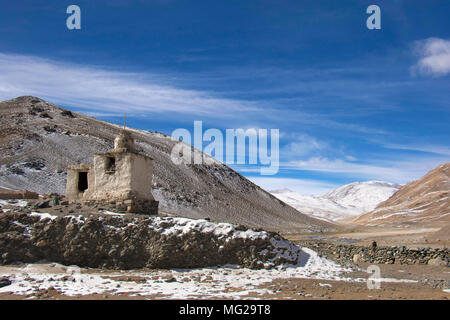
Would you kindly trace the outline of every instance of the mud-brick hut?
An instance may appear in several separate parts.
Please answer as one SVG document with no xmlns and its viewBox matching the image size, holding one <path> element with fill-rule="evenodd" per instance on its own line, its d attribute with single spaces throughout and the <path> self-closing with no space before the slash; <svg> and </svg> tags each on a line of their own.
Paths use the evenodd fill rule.
<svg viewBox="0 0 450 320">
<path fill-rule="evenodd" d="M 131 213 L 152 214 L 158 214 L 158 202 L 153 198 L 152 191 L 152 158 L 136 152 L 135 144 L 134 140 L 129 132 L 125 130 L 121 130 L 114 142 L 114 148 L 105 153 L 98 153 L 94 154 L 94 161 L 93 165 L 82 164 L 69 166 L 67 174 L 67 179 L 66 196 L 70 202 L 79 202 L 89 204 L 100 204 L 110 209 L 117 209 Z"/>
</svg>

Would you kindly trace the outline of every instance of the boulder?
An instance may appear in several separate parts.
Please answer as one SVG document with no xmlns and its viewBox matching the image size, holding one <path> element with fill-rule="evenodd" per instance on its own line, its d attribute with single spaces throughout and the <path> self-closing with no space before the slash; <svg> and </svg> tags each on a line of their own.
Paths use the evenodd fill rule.
<svg viewBox="0 0 450 320">
<path fill-rule="evenodd" d="M 0 288 L 10 285 L 11 285 L 12 282 L 7 278 L 0 278 Z"/>
<path fill-rule="evenodd" d="M 48 208 L 50 207 L 50 201 L 48 200 L 41 200 L 43 201 L 39 201 L 34 204 L 33 209 L 37 209 Z"/>
<path fill-rule="evenodd" d="M 359 254 L 355 254 L 352 259 L 353 261 L 353 263 L 358 264 L 361 260 L 361 255 Z"/>
<path fill-rule="evenodd" d="M 437 266 L 446 266 L 447 264 L 447 262 L 440 258 L 436 258 L 428 260 L 428 265 Z"/>
</svg>

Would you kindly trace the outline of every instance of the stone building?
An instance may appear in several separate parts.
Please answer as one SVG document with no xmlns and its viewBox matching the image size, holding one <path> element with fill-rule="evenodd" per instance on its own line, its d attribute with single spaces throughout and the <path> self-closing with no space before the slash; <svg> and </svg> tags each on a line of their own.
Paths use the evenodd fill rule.
<svg viewBox="0 0 450 320">
<path fill-rule="evenodd" d="M 80 202 L 88 204 L 97 204 L 108 209 L 113 209 L 132 213 L 153 214 L 158 214 L 158 202 L 152 197 L 152 159 L 145 155 L 137 153 L 134 140 L 129 132 L 125 130 L 121 130 L 114 142 L 114 148 L 105 153 L 98 153 L 94 154 L 94 161 L 93 165 L 82 164 L 69 166 L 67 174 L 67 179 L 66 196 L 70 202 Z"/>
</svg>

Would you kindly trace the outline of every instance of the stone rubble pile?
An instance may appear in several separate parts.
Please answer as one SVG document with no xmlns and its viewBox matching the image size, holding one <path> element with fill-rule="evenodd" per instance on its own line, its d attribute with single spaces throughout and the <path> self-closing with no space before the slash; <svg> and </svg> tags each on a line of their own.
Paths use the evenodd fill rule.
<svg viewBox="0 0 450 320">
<path fill-rule="evenodd" d="M 298 264 L 302 252 L 300 247 L 294 245 L 275 233 L 254 230 L 225 223 L 213 223 L 205 220 L 135 215 L 88 214 L 90 215 L 54 215 L 36 212 L 27 213 L 17 210 L 0 214 L 0 264 L 10 264 L 18 262 L 29 263 L 43 260 L 82 267 L 117 269 L 156 268 L 189 268 L 219 266 L 229 264 L 252 268 L 269 268 L 284 264 Z"/>
</svg>

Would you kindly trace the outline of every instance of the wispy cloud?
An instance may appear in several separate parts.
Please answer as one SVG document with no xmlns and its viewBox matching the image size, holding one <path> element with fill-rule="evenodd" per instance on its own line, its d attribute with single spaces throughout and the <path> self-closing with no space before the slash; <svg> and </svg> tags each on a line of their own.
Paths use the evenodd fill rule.
<svg viewBox="0 0 450 320">
<path fill-rule="evenodd" d="M 130 113 L 175 112 L 202 115 L 220 115 L 226 117 L 242 111 L 257 110 L 257 108 L 249 102 L 238 100 L 217 97 L 210 93 L 197 90 L 187 90 L 157 83 L 157 75 L 138 73 L 128 73 L 108 70 L 104 68 L 71 64 L 31 56 L 0 54 L 0 99 L 7 99 L 22 95 L 35 95 L 51 100 L 52 102 L 75 106 L 94 112 L 121 112 L 125 110 Z"/>
<path fill-rule="evenodd" d="M 285 157 L 289 159 L 295 158 L 304 157 L 311 154 L 316 154 L 329 147 L 327 143 L 309 135 L 302 134 L 297 136 L 294 140 L 285 146 L 280 152 Z"/>
<path fill-rule="evenodd" d="M 412 151 L 416 151 L 426 153 L 431 153 L 439 155 L 443 155 L 450 156 L 450 148 L 446 146 L 434 145 L 407 145 L 391 144 L 387 144 L 383 146 L 390 149 L 401 150 Z"/>
<path fill-rule="evenodd" d="M 0 53 L 0 100 L 10 99 L 22 95 L 35 95 L 61 105 L 80 109 L 91 115 L 113 116 L 120 115 L 125 111 L 131 116 L 148 116 L 154 113 L 171 112 L 184 115 L 188 114 L 213 121 L 218 125 L 224 125 L 225 120 L 241 127 L 251 118 L 257 126 L 267 127 L 268 124 L 282 122 L 288 125 L 298 126 L 300 123 L 314 128 L 319 127 L 334 128 L 341 131 L 358 132 L 369 134 L 386 134 L 383 130 L 368 127 L 347 121 L 340 121 L 333 112 L 333 106 L 322 100 L 315 100 L 318 96 L 322 97 L 322 89 L 313 97 L 304 101 L 278 99 L 271 97 L 233 96 L 231 88 L 220 90 L 220 84 L 237 81 L 238 71 L 234 72 L 231 78 L 212 79 L 207 77 L 216 74 L 215 70 L 207 73 L 204 78 L 189 74 L 165 74 L 146 72 L 122 72 L 103 66 L 81 65 L 33 56 Z M 278 76 L 283 75 L 283 81 L 301 83 L 306 86 L 310 81 L 307 77 L 294 80 L 286 76 L 284 69 L 277 68 L 271 71 Z M 254 69 L 244 68 L 239 74 L 244 83 L 253 83 Z M 268 91 L 279 84 L 264 81 L 255 86 Z M 329 74 L 322 70 L 307 70 L 311 78 Z M 316 88 L 330 87 L 330 83 L 315 83 Z M 269 71 L 264 71 L 261 76 L 264 80 L 269 77 Z M 301 92 L 302 96 L 313 89 L 309 86 Z M 334 77 L 339 72 L 331 69 L 329 73 Z M 196 84 L 187 89 L 183 84 Z M 251 92 L 250 88 L 245 85 L 245 90 Z M 236 124 L 236 120 L 247 119 Z M 343 81 L 332 81 L 337 84 Z"/>
<path fill-rule="evenodd" d="M 420 58 L 417 64 L 413 67 L 413 71 L 417 71 L 416 70 L 422 74 L 436 76 L 441 76 L 446 75 L 450 73 L 450 40 L 447 40 L 439 38 L 428 38 L 428 39 L 417 41 L 414 48 L 415 52 Z"/>
<path fill-rule="evenodd" d="M 286 178 L 278 178 L 256 177 L 248 177 L 248 179 L 261 187 L 266 190 L 287 189 L 291 190 L 304 195 L 318 195 L 323 194 L 336 188 L 341 185 L 315 180 L 304 179 Z"/>
<path fill-rule="evenodd" d="M 398 183 L 406 183 L 419 178 L 438 165 L 448 161 L 445 157 L 437 158 L 415 158 L 408 161 L 382 160 L 364 163 L 348 161 L 341 159 L 331 159 L 318 157 L 314 157 L 304 161 L 292 161 L 286 164 L 282 164 L 281 167 L 293 170 L 313 171 L 330 173 L 341 174 L 347 177 L 357 177 L 358 179 L 375 180 L 380 180 Z"/>
</svg>

